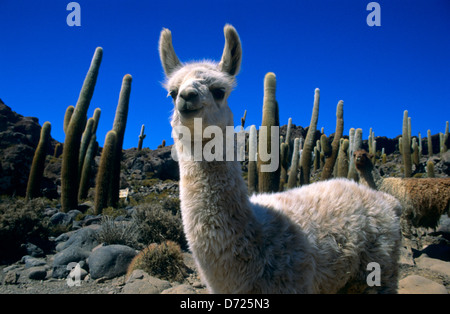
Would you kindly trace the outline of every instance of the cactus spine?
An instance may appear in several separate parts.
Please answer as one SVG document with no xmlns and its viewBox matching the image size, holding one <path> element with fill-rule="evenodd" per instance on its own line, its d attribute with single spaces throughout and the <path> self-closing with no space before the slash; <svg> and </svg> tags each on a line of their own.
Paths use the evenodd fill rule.
<svg viewBox="0 0 450 314">
<path fill-rule="evenodd" d="M 115 131 L 112 130 L 107 133 L 100 161 L 96 182 L 96 187 L 94 203 L 94 208 L 95 214 L 101 214 L 103 208 L 108 207 L 108 201 L 110 189 L 111 189 L 113 172 L 111 170 L 114 166 L 115 159 L 115 155 L 117 143 L 117 135 Z"/>
<path fill-rule="evenodd" d="M 130 93 L 131 93 L 131 85 L 132 79 L 131 75 L 128 74 L 123 77 L 121 91 L 120 90 L 119 100 L 113 125 L 113 129 L 116 133 L 116 148 L 115 150 L 113 166 L 111 170 L 113 172 L 111 188 L 108 201 L 108 206 L 117 207 L 119 199 L 120 181 L 120 173 L 122 152 L 123 142 L 127 119 L 128 113 Z"/>
<path fill-rule="evenodd" d="M 273 155 L 272 147 L 276 147 L 278 154 L 278 161 L 279 159 L 279 144 L 275 145 L 272 145 L 272 140 L 276 139 L 278 143 L 279 138 L 279 134 L 272 134 L 272 127 L 279 127 L 279 117 L 278 104 L 275 97 L 276 87 L 276 77 L 274 73 L 270 72 L 266 74 L 264 81 L 264 99 L 263 106 L 262 127 L 265 127 L 265 134 L 268 136 L 261 136 L 262 132 L 260 128 L 259 144 L 257 149 L 261 150 L 263 146 L 266 147 L 269 154 Z M 269 172 L 263 171 L 262 166 L 270 163 L 270 160 L 266 161 L 261 160 L 261 151 L 259 150 L 257 164 L 259 172 L 258 173 L 258 190 L 260 193 L 265 192 L 275 192 L 279 190 L 280 174 L 280 167 L 278 166 L 276 171 Z M 264 144 L 263 141 L 267 141 Z"/>
<path fill-rule="evenodd" d="M 145 139 L 146 135 L 144 133 L 145 126 L 146 125 L 142 124 L 140 133 L 139 137 L 138 146 L 138 150 L 139 152 L 142 148 L 143 144 L 143 140 Z"/>
<path fill-rule="evenodd" d="M 103 51 L 101 47 L 98 47 L 95 52 L 88 72 L 85 79 L 75 108 L 66 129 L 66 136 L 64 144 L 61 174 L 61 205 L 64 212 L 77 208 L 78 204 L 78 166 L 80 146 L 80 142 L 87 118 L 87 112 L 94 90 L 102 58 Z"/>
<path fill-rule="evenodd" d="M 304 144 L 300 162 L 300 185 L 309 184 L 310 180 L 310 171 L 311 165 L 312 151 L 314 146 L 315 134 L 317 127 L 318 117 L 319 113 L 320 91 L 317 87 L 315 90 L 314 101 L 313 109 L 310 123 Z"/>
<path fill-rule="evenodd" d="M 51 126 L 50 122 L 45 122 L 41 128 L 40 139 L 34 155 L 30 172 L 27 185 L 26 198 L 30 199 L 38 197 L 40 193 L 40 186 L 42 179 L 45 166 L 46 154 L 50 139 Z"/>
<path fill-rule="evenodd" d="M 257 168 L 257 133 L 256 126 L 252 125 L 250 128 L 249 137 L 249 147 L 248 178 L 248 191 L 250 195 L 257 192 L 258 183 L 257 181 L 258 177 Z"/>
<path fill-rule="evenodd" d="M 321 175 L 321 179 L 324 180 L 329 179 L 331 176 L 336 163 L 336 160 L 339 152 L 340 140 L 343 134 L 343 129 L 344 125 L 343 118 L 343 102 L 344 101 L 340 100 L 337 105 L 336 118 L 336 128 L 334 138 L 331 144 L 331 153 L 329 157 L 325 160 L 325 164 Z"/>
<path fill-rule="evenodd" d="M 406 110 L 405 109 L 403 118 L 402 139 L 402 151 L 401 151 L 403 158 L 404 172 L 404 176 L 407 177 L 411 177 L 412 173 L 411 151 L 410 128 L 410 119 L 408 119 L 408 111 Z"/>
</svg>

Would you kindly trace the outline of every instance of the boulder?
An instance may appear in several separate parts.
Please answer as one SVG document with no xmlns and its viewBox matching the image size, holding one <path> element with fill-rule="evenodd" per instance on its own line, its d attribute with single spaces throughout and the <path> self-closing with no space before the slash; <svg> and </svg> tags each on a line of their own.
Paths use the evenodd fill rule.
<svg viewBox="0 0 450 314">
<path fill-rule="evenodd" d="M 21 261 L 25 264 L 25 267 L 26 269 L 39 266 L 46 265 L 46 263 L 45 259 L 40 258 L 36 258 L 31 256 L 25 255 L 27 256 L 23 256 Z"/>
<path fill-rule="evenodd" d="M 122 293 L 127 294 L 159 294 L 163 291 L 171 288 L 171 284 L 167 281 L 159 279 L 150 275 L 143 271 L 138 269 L 139 270 L 134 270 L 128 279 L 122 290 Z"/>
<path fill-rule="evenodd" d="M 414 259 L 418 267 L 430 270 L 439 273 L 444 276 L 446 276 L 450 278 L 450 262 L 446 262 L 438 259 L 428 257 L 424 254 L 418 258 Z"/>
<path fill-rule="evenodd" d="M 45 267 L 34 267 L 30 269 L 28 273 L 28 278 L 34 280 L 43 280 L 45 279 L 47 275 L 47 271 Z"/>
<path fill-rule="evenodd" d="M 137 253 L 136 249 L 123 245 L 110 245 L 96 248 L 90 255 L 88 261 L 91 279 L 104 278 L 110 279 L 125 274 L 130 263 Z"/>
<path fill-rule="evenodd" d="M 442 285 L 426 278 L 416 275 L 411 275 L 399 281 L 399 288 L 398 293 L 401 294 L 447 294 L 446 288 Z"/>
<path fill-rule="evenodd" d="M 60 251 L 54 256 L 53 265 L 53 272 L 52 276 L 55 278 L 66 278 L 71 269 L 67 267 L 69 263 L 77 263 L 88 258 L 93 248 L 98 245 L 96 234 L 97 234 L 95 230 L 89 227 L 85 227 L 74 232 L 66 242 L 58 244 L 57 249 Z"/>
<path fill-rule="evenodd" d="M 73 220 L 72 216 L 67 213 L 61 212 L 59 212 L 50 217 L 50 224 L 53 225 L 57 225 L 68 226 L 72 225 Z"/>
</svg>

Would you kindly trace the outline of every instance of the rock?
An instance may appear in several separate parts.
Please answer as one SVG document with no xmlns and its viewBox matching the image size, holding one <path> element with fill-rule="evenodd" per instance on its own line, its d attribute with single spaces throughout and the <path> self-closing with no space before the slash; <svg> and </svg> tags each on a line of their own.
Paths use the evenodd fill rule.
<svg viewBox="0 0 450 314">
<path fill-rule="evenodd" d="M 73 221 L 74 219 L 75 221 L 75 219 L 77 216 L 82 214 L 83 213 L 79 210 L 75 210 L 77 209 L 73 210 L 69 210 L 71 211 L 67 212 L 67 215 L 71 217 Z"/>
<path fill-rule="evenodd" d="M 413 253 L 411 249 L 411 247 L 406 246 L 402 246 L 400 249 L 400 254 L 399 263 L 411 266 L 414 266 L 415 264 L 413 258 Z"/>
<path fill-rule="evenodd" d="M 89 257 L 88 261 L 91 277 L 93 279 L 104 277 L 110 279 L 115 277 L 120 276 L 126 273 L 128 266 L 131 261 L 137 253 L 133 248 L 123 245 L 109 245 L 107 246 L 101 247 L 93 251 Z"/>
<path fill-rule="evenodd" d="M 135 270 L 130 276 L 125 285 L 122 289 L 122 293 L 127 294 L 159 294 L 163 291 L 171 288 L 171 284 L 167 281 L 158 279 L 158 278 L 149 275 L 145 272 L 141 270 Z"/>
<path fill-rule="evenodd" d="M 20 276 L 16 271 L 12 270 L 12 271 L 7 272 L 4 278 L 4 283 L 5 285 L 10 284 L 16 284 Z"/>
<path fill-rule="evenodd" d="M 47 275 L 47 271 L 46 268 L 42 267 L 34 267 L 30 269 L 28 274 L 28 278 L 34 280 L 43 280 L 45 279 Z"/>
<path fill-rule="evenodd" d="M 58 209 L 56 208 L 47 208 L 46 210 L 45 208 L 44 214 L 43 212 L 44 216 L 50 217 L 57 213 L 58 213 Z"/>
<path fill-rule="evenodd" d="M 69 215 L 67 213 L 59 212 L 50 217 L 50 223 L 51 225 L 55 225 L 70 226 L 72 223 L 73 222 L 73 218 Z"/>
<path fill-rule="evenodd" d="M 25 255 L 27 256 L 23 256 L 21 261 L 25 264 L 25 267 L 26 269 L 34 267 L 46 265 L 46 263 L 45 259 L 37 258 L 31 256 Z"/>
<path fill-rule="evenodd" d="M 23 245 L 27 253 L 27 255 L 29 255 L 33 257 L 42 257 L 44 256 L 44 252 L 42 249 L 35 245 L 31 243 L 27 243 Z"/>
<path fill-rule="evenodd" d="M 438 227 L 437 231 L 440 232 L 445 233 L 449 233 L 450 235 L 450 217 L 446 214 L 445 214 L 441 216 Z"/>
<path fill-rule="evenodd" d="M 399 288 L 398 293 L 401 294 L 447 294 L 446 288 L 442 285 L 426 278 L 416 275 L 411 275 L 399 281 Z"/>
<path fill-rule="evenodd" d="M 160 293 L 163 294 L 195 294 L 197 293 L 195 289 L 191 286 L 186 284 L 182 284 L 165 290 Z"/>
<path fill-rule="evenodd" d="M 428 269 L 439 273 L 450 278 L 450 262 L 446 262 L 438 259 L 430 258 L 424 254 L 418 258 L 414 259 L 418 267 Z"/>
<path fill-rule="evenodd" d="M 94 247 L 98 245 L 96 237 L 96 232 L 94 229 L 87 227 L 75 231 L 70 237 L 69 240 L 65 242 L 58 245 L 59 252 L 54 256 L 53 265 L 53 272 L 52 276 L 55 278 L 65 278 L 69 274 L 70 268 L 68 269 L 67 265 L 70 263 L 77 263 L 84 260 L 89 257 L 91 251 Z"/>
</svg>

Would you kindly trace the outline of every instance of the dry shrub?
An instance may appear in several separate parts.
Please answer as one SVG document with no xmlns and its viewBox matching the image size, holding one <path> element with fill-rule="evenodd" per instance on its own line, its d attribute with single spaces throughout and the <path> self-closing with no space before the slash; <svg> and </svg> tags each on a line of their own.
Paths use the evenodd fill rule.
<svg viewBox="0 0 450 314">
<path fill-rule="evenodd" d="M 133 221 L 137 228 L 139 236 L 138 238 L 138 242 L 148 245 L 150 243 L 161 243 L 167 240 L 173 241 L 179 244 L 183 249 L 187 246 L 183 229 L 181 215 L 179 211 L 174 212 L 173 208 L 167 208 L 158 203 L 153 203 L 149 204 L 144 204 L 136 207 L 132 215 Z"/>
<path fill-rule="evenodd" d="M 46 204 L 43 199 L 38 198 L 28 201 L 24 199 L 6 198 L 0 199 L 0 263 L 9 262 L 16 260 L 26 253 L 20 245 L 30 242 L 44 249 L 49 245 L 48 240 L 49 233 L 48 228 L 48 221 L 43 214 Z"/>
<path fill-rule="evenodd" d="M 128 268 L 127 275 L 127 279 L 135 269 L 141 269 L 150 275 L 165 280 L 182 282 L 187 274 L 187 269 L 184 263 L 180 246 L 176 243 L 172 241 L 165 241 L 161 244 L 153 243 L 151 244 L 134 257 Z"/>
<path fill-rule="evenodd" d="M 450 178 L 385 178 L 380 188 L 380 190 L 388 193 L 396 197 L 402 204 L 403 208 L 402 217 L 403 223 L 415 227 L 436 228 L 442 214 L 449 212 L 450 200 Z"/>
<path fill-rule="evenodd" d="M 97 240 L 102 243 L 106 243 L 109 245 L 113 244 L 117 244 L 126 245 L 138 249 L 140 248 L 137 240 L 138 238 L 138 231 L 136 225 L 129 221 L 115 221 L 112 217 L 108 216 L 102 216 L 101 227 L 97 233 Z"/>
</svg>

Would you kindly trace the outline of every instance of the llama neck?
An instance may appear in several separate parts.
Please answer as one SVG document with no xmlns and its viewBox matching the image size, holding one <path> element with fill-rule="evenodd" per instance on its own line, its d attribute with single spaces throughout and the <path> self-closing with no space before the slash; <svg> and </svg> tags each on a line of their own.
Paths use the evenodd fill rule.
<svg viewBox="0 0 450 314">
<path fill-rule="evenodd" d="M 249 222 L 253 219 L 253 213 L 248 199 L 247 188 L 241 174 L 241 167 L 239 161 L 192 161 L 180 160 L 180 196 L 183 218 L 185 226 L 185 231 L 188 238 L 192 238 L 193 242 L 201 238 L 205 241 L 211 241 L 211 244 L 215 240 L 221 241 L 229 239 L 229 234 L 232 230 L 236 233 L 243 232 L 243 228 L 247 227 Z M 205 233 L 205 228 L 213 231 L 211 234 Z"/>
<path fill-rule="evenodd" d="M 365 169 L 362 171 L 360 171 L 360 179 L 362 182 L 360 183 L 364 183 L 371 188 L 377 190 L 377 186 L 375 182 L 374 178 L 372 174 L 372 171 Z"/>
<path fill-rule="evenodd" d="M 214 161 L 208 162 L 179 159 L 180 171 L 180 195 L 183 223 L 185 232 L 189 245 L 201 272 L 202 277 L 212 292 L 234 291 L 233 287 L 239 287 L 239 278 L 228 278 L 230 269 L 244 269 L 244 265 L 249 263 L 250 254 L 261 247 L 257 239 L 261 239 L 261 227 L 253 214 L 247 193 L 247 188 L 241 174 L 241 164 L 237 161 Z"/>
</svg>

